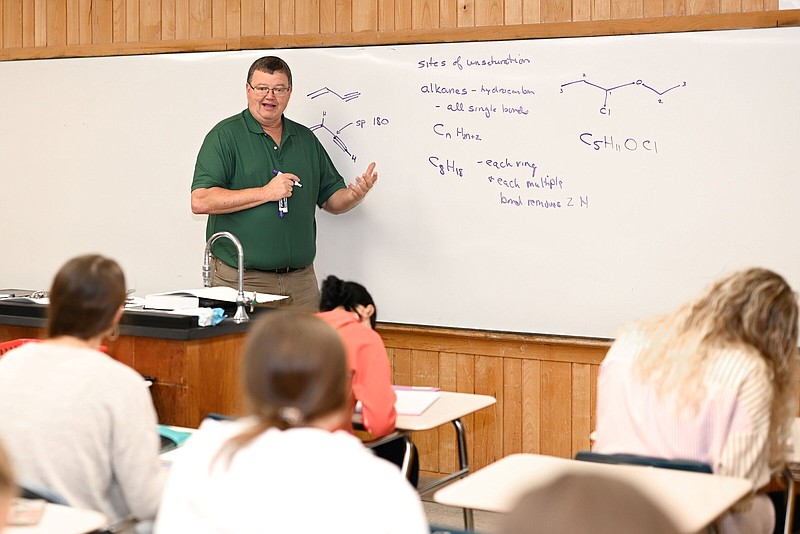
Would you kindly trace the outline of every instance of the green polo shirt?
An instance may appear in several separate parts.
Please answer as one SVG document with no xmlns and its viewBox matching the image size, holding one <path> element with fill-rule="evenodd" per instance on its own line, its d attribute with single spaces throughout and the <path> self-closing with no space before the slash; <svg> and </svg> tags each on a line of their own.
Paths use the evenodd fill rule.
<svg viewBox="0 0 800 534">
<path fill-rule="evenodd" d="M 279 147 L 262 129 L 246 108 L 244 111 L 220 122 L 206 136 L 197 158 L 191 189 L 218 187 L 235 190 L 264 186 L 274 177 L 274 171 L 288 172 L 298 176 L 303 187 L 295 187 L 288 201 L 288 211 L 282 219 L 279 215 L 278 202 L 270 202 L 231 214 L 209 215 L 207 224 L 206 239 L 216 232 L 229 231 L 243 243 L 245 268 L 265 270 L 289 267 L 300 268 L 312 264 L 316 253 L 316 206 L 322 206 L 335 191 L 346 187 L 343 177 L 339 174 L 317 137 L 307 127 L 283 117 L 282 139 Z M 213 254 L 234 268 L 238 261 L 236 248 L 230 241 L 222 239 L 214 243 Z"/>
</svg>

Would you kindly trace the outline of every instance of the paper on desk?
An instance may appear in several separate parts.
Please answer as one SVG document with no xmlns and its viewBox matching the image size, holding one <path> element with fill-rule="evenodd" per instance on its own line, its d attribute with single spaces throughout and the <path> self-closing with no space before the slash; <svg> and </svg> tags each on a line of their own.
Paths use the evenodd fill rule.
<svg viewBox="0 0 800 534">
<path fill-rule="evenodd" d="M 162 468 L 170 468 L 174 462 L 183 452 L 183 447 L 177 447 L 169 450 L 160 454 L 159 457 Z"/>
<path fill-rule="evenodd" d="M 421 415 L 426 410 L 439 398 L 440 394 L 438 389 L 427 389 L 423 390 L 417 389 L 398 389 L 394 386 L 396 397 L 395 407 L 397 415 Z M 356 404 L 354 409 L 355 413 L 362 413 L 363 405 L 359 399 Z"/>
<path fill-rule="evenodd" d="M 192 289 L 188 289 L 156 294 L 159 295 L 190 295 L 202 298 L 234 303 L 238 294 L 238 290 L 236 289 L 224 286 L 217 286 L 208 288 Z M 256 303 L 260 304 L 282 300 L 288 298 L 287 296 L 277 295 L 262 293 L 255 293 L 256 297 Z M 249 304 L 255 292 L 244 291 L 247 303 Z"/>
<path fill-rule="evenodd" d="M 32 303 L 44 305 L 49 305 L 49 298 L 42 298 L 20 297 L 7 297 L 3 300 L 7 301 L 20 302 Z"/>
<path fill-rule="evenodd" d="M 420 415 L 432 405 L 440 397 L 440 392 L 436 390 L 421 390 L 417 389 L 411 390 L 395 390 L 397 397 L 395 405 L 396 411 L 398 415 Z"/>
<path fill-rule="evenodd" d="M 144 307 L 145 301 L 144 297 L 128 296 L 125 302 L 125 308 L 140 308 Z"/>
</svg>

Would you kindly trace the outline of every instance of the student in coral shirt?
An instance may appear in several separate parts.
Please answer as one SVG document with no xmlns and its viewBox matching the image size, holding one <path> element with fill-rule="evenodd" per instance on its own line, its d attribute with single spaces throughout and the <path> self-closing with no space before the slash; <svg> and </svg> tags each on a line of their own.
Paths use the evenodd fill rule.
<svg viewBox="0 0 800 534">
<path fill-rule="evenodd" d="M 391 369 L 384 343 L 378 333 L 373 330 L 376 319 L 376 309 L 371 297 L 364 287 L 354 282 L 345 282 L 334 276 L 329 276 L 322 283 L 321 294 L 320 317 L 337 330 L 345 345 L 352 377 L 352 393 L 351 402 L 354 407 L 357 400 L 362 404 L 362 421 L 366 430 L 377 437 L 388 434 L 394 430 L 396 417 L 395 405 L 396 395 L 391 385 Z"/>
<path fill-rule="evenodd" d="M 377 311 L 374 301 L 364 286 L 355 282 L 341 280 L 332 274 L 324 280 L 321 288 L 320 317 L 337 330 L 345 345 L 352 377 L 351 407 L 355 407 L 356 401 L 361 403 L 362 422 L 366 430 L 377 437 L 388 434 L 394 430 L 396 418 L 395 404 L 396 396 L 391 384 L 391 368 L 385 346 L 380 336 L 375 330 Z M 396 440 L 376 449 L 376 454 L 397 464 L 401 464 L 404 450 L 401 440 Z M 416 485 L 418 474 L 418 464 L 415 453 L 415 461 L 412 467 L 411 482 Z"/>
</svg>

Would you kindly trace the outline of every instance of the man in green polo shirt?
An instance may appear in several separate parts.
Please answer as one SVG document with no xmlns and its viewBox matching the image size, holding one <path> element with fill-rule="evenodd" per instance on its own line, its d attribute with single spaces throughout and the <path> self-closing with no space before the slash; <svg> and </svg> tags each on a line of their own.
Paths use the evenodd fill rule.
<svg viewBox="0 0 800 534">
<path fill-rule="evenodd" d="M 317 138 L 308 128 L 283 116 L 292 93 L 292 76 L 288 65 L 278 57 L 268 56 L 256 60 L 249 69 L 246 87 L 248 108 L 216 125 L 206 136 L 197 158 L 192 186 L 191 201 L 192 213 L 208 215 L 206 238 L 219 231 L 228 231 L 239 239 L 244 249 L 245 290 L 290 296 L 289 305 L 315 311 L 319 304 L 319 289 L 313 265 L 316 249 L 316 206 L 334 214 L 344 213 L 360 203 L 377 179 L 374 162 L 348 187 Z M 237 250 L 229 240 L 216 240 L 212 251 L 214 255 L 212 285 L 237 286 Z"/>
</svg>

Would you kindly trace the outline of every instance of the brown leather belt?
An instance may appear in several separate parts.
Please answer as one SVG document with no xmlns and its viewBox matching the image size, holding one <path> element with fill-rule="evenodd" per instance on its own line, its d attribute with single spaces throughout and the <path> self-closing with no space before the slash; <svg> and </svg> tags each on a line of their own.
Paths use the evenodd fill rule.
<svg viewBox="0 0 800 534">
<path fill-rule="evenodd" d="M 304 269 L 306 267 L 297 268 L 289 267 L 284 268 L 272 269 L 265 270 L 251 269 L 248 270 L 252 270 L 264 272 L 278 274 L 286 274 L 294 272 Z"/>
<path fill-rule="evenodd" d="M 263 272 L 273 274 L 286 274 L 302 270 L 307 268 L 309 266 L 296 268 L 294 267 L 289 267 L 273 269 L 261 269 L 247 268 L 246 271 Z M 219 261 L 223 264 L 235 270 L 237 269 L 237 267 L 228 265 L 227 263 L 214 256 L 214 259 Z"/>
</svg>

